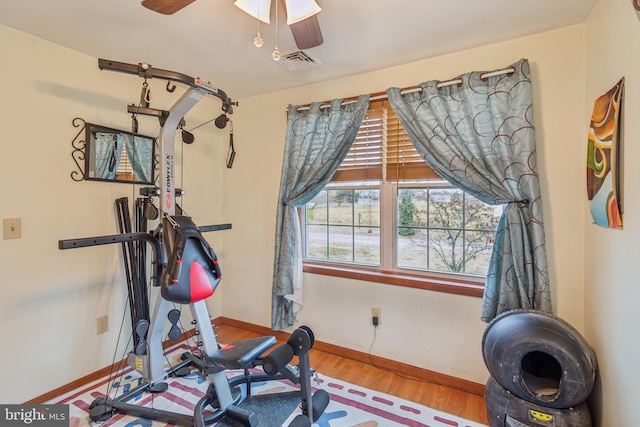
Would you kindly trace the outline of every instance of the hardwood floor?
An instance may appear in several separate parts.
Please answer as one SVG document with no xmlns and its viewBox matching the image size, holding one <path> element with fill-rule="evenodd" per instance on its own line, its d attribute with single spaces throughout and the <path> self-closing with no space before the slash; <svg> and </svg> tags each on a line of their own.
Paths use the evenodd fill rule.
<svg viewBox="0 0 640 427">
<path fill-rule="evenodd" d="M 325 375 L 367 388 L 399 397 L 470 420 L 488 425 L 485 402 L 478 388 L 461 380 L 458 385 L 452 377 L 445 378 L 443 383 L 457 385 L 472 391 L 463 391 L 457 388 L 437 384 L 421 379 L 410 378 L 411 372 L 400 367 L 402 374 L 395 373 L 387 369 L 380 368 L 380 362 L 389 365 L 389 360 L 368 356 L 345 350 L 345 355 L 351 358 L 337 354 L 335 347 L 316 342 L 316 348 L 312 349 L 310 356 L 312 367 L 321 375 Z M 264 335 L 275 335 L 279 342 L 284 342 L 289 335 L 279 332 L 273 333 L 270 329 L 223 318 L 216 318 L 214 322 L 214 329 L 219 343 L 227 343 Z M 29 404 L 41 404 L 72 390 L 106 375 L 111 371 L 111 367 L 106 367 L 66 385 L 25 402 Z M 176 341 L 167 342 L 166 345 L 173 345 L 192 335 L 192 331 L 184 334 L 182 338 Z M 434 372 L 429 372 L 430 378 L 434 378 Z M 436 381 L 440 379 L 435 372 Z"/>
<path fill-rule="evenodd" d="M 319 373 L 364 387 L 400 397 L 445 412 L 488 425 L 485 402 L 483 396 L 462 391 L 449 387 L 414 379 L 379 368 L 370 364 L 314 349 L 313 348 L 310 355 L 312 367 Z M 222 323 L 216 324 L 214 330 L 217 335 L 219 342 L 225 343 L 260 336 L 258 333 Z"/>
</svg>

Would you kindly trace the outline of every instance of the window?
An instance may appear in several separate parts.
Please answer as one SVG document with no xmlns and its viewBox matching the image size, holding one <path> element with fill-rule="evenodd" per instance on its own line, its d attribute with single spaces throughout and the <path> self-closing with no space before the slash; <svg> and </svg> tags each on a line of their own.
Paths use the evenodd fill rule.
<svg viewBox="0 0 640 427">
<path fill-rule="evenodd" d="M 310 259 L 350 263 L 362 265 L 380 266 L 380 190 L 376 188 L 343 188 L 337 187 L 324 189 L 311 201 L 306 206 L 306 222 L 305 226 L 306 258 Z"/>
<path fill-rule="evenodd" d="M 458 189 L 443 187 L 431 187 L 423 188 L 400 188 L 397 200 L 398 209 L 396 242 L 397 246 L 397 267 L 430 271 L 450 272 L 484 276 L 490 259 L 494 235 L 502 208 L 488 205 Z"/>
<path fill-rule="evenodd" d="M 305 205 L 301 216 L 303 228 L 305 271 L 327 273 L 327 267 L 343 271 L 369 271 L 395 278 L 404 275 L 408 277 L 445 279 L 453 283 L 474 283 L 478 285 L 486 272 L 492 249 L 494 235 L 502 210 L 502 206 L 490 206 L 450 185 L 429 168 L 413 146 L 387 101 L 371 102 L 352 148 L 330 184 Z M 377 280 L 386 283 L 384 277 Z"/>
</svg>

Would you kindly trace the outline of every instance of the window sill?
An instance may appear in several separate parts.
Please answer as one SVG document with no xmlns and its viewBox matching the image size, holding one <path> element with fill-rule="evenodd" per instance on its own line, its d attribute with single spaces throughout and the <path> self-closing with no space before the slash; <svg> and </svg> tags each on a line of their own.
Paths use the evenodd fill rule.
<svg viewBox="0 0 640 427">
<path fill-rule="evenodd" d="M 476 279 L 468 277 L 461 278 L 425 276 L 402 273 L 375 270 L 350 266 L 340 266 L 333 264 L 328 264 L 313 262 L 303 262 L 303 272 L 307 273 L 352 279 L 405 287 L 427 290 L 474 297 L 483 297 L 484 283 L 482 279 Z"/>
</svg>

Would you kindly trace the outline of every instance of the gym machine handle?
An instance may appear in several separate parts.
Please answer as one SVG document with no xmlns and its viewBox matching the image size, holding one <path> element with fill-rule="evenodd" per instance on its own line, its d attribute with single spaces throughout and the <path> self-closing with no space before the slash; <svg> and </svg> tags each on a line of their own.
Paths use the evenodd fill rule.
<svg viewBox="0 0 640 427">
<path fill-rule="evenodd" d="M 227 230 L 232 228 L 231 224 L 228 223 L 226 224 L 209 225 L 205 226 L 199 226 L 200 232 L 207 232 L 216 231 Z"/>
<path fill-rule="evenodd" d="M 198 78 L 194 78 L 182 73 L 154 68 L 148 64 L 130 64 L 103 59 L 99 59 L 98 67 L 102 70 L 108 70 L 137 75 L 144 78 L 157 78 L 165 80 L 179 82 L 195 88 L 199 88 L 221 99 L 223 104 L 221 109 L 225 112 L 231 114 L 233 111 L 233 103 L 223 90 L 217 88 L 203 81 Z"/>
<path fill-rule="evenodd" d="M 155 286 L 160 286 L 161 280 L 161 276 L 158 271 L 163 262 L 162 255 L 162 249 L 159 239 L 148 233 L 125 233 L 123 234 L 110 235 L 84 238 L 59 240 L 58 245 L 59 249 L 62 250 L 86 247 L 111 244 L 143 240 L 150 244 L 152 249 L 154 262 L 152 264 L 153 272 L 153 276 L 155 280 Z"/>
</svg>

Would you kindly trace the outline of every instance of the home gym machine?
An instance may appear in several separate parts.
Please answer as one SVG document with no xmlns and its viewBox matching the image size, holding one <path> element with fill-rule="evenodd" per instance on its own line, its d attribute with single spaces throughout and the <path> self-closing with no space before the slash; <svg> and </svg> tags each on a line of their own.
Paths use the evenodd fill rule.
<svg viewBox="0 0 640 427">
<path fill-rule="evenodd" d="M 146 242 L 151 248 L 151 277 L 153 285 L 161 288 L 149 319 L 141 319 L 135 324 L 133 334 L 139 339 L 127 359 L 128 364 L 142 376 L 141 385 L 117 397 L 99 397 L 92 403 L 90 417 L 94 421 L 103 421 L 118 413 L 179 425 L 200 426 L 214 424 L 254 426 L 265 425 L 256 413 L 242 407 L 255 396 L 251 396 L 251 383 L 287 379 L 301 388 L 294 396 L 302 412 L 288 425 L 297 427 L 310 426 L 324 411 L 329 402 L 329 395 L 322 389 L 312 394 L 309 352 L 315 342 L 312 330 L 303 326 L 295 330 L 288 341 L 266 354 L 277 343 L 274 335 L 244 340 L 219 347 L 204 300 L 214 293 L 222 277 L 216 254 L 201 234 L 207 231 L 229 228 L 224 226 L 198 226 L 187 216 L 176 213 L 176 197 L 182 193 L 174 187 L 174 144 L 176 132 L 186 113 L 204 96 L 213 95 L 222 101 L 223 115 L 231 114 L 234 105 L 224 92 L 202 81 L 183 74 L 154 68 L 147 64 L 134 65 L 100 59 L 98 68 L 137 75 L 145 79 L 157 78 L 167 80 L 167 90 L 171 92 L 176 88 L 169 83 L 175 82 L 187 85 L 187 90 L 168 111 L 152 109 L 147 106 L 128 106 L 129 113 L 156 116 L 160 122 L 159 149 L 160 188 L 141 188 L 140 193 L 146 197 L 159 197 L 160 219 L 158 227 L 152 232 L 145 231 L 59 241 L 60 250 L 117 243 Z M 132 400 L 143 393 L 160 393 L 167 389 L 166 378 L 194 368 L 206 376 L 209 384 L 206 393 L 195 406 L 193 415 L 177 413 L 133 404 Z M 197 351 L 184 353 L 178 365 L 165 370 L 162 342 L 165 323 L 170 320 L 174 333 L 180 312 L 170 308 L 176 304 L 188 305 L 199 342 Z M 227 377 L 228 370 L 239 370 L 238 375 Z M 295 355 L 298 362 L 296 367 L 289 365 Z"/>
</svg>

